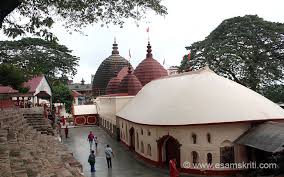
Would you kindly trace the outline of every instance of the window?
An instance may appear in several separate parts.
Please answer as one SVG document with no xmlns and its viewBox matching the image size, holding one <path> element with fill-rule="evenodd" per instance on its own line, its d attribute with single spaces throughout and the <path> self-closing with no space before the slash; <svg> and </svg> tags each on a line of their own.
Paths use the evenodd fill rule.
<svg viewBox="0 0 284 177">
<path fill-rule="evenodd" d="M 141 143 L 141 153 L 144 153 L 144 145 L 142 140 Z"/>
<path fill-rule="evenodd" d="M 147 155 L 151 156 L 152 155 L 151 152 L 151 145 L 149 143 L 147 146 Z"/>
<path fill-rule="evenodd" d="M 141 127 L 141 135 L 143 135 L 143 129 Z"/>
<path fill-rule="evenodd" d="M 212 164 L 212 155 L 213 154 L 209 153 L 207 155 L 207 162 L 208 164 Z"/>
<path fill-rule="evenodd" d="M 198 163 L 198 153 L 196 151 L 192 151 L 191 155 L 192 153 L 192 163 L 194 164 Z"/>
<path fill-rule="evenodd" d="M 138 132 L 136 132 L 136 139 L 137 145 L 137 149 L 139 149 L 139 141 Z"/>
<path fill-rule="evenodd" d="M 193 133 L 192 136 L 192 142 L 193 144 L 197 144 L 197 137 L 195 133 Z"/>
<path fill-rule="evenodd" d="M 123 121 L 122 123 L 122 129 L 123 127 Z"/>
<path fill-rule="evenodd" d="M 149 129 L 147 132 L 148 137 L 149 136 L 151 136 L 151 133 Z"/>
<path fill-rule="evenodd" d="M 211 143 L 211 137 L 210 133 L 207 133 L 207 142 L 210 143 Z"/>
</svg>

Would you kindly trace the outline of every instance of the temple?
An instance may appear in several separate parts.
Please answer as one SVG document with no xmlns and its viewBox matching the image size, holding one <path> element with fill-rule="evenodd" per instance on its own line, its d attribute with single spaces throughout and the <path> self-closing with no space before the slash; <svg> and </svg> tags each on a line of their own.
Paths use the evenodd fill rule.
<svg viewBox="0 0 284 177">
<path fill-rule="evenodd" d="M 101 63 L 94 76 L 92 80 L 92 84 L 93 94 L 95 96 L 105 95 L 106 93 L 107 84 L 108 84 L 112 77 L 113 78 L 123 67 L 128 66 L 128 61 L 124 58 L 119 55 L 118 46 L 115 39 L 113 46 L 112 54 Z"/>
</svg>

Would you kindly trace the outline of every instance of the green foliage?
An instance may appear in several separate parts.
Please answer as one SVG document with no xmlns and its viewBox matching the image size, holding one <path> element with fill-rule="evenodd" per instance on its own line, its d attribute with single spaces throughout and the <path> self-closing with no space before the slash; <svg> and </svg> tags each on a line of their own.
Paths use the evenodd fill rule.
<svg viewBox="0 0 284 177">
<path fill-rule="evenodd" d="M 59 83 L 57 84 L 52 86 L 52 102 L 55 103 L 63 103 L 65 105 L 65 109 L 67 113 L 71 113 L 72 107 L 72 106 L 74 99 L 72 95 L 72 91 L 67 87 L 69 86 L 62 84 L 64 83 Z"/>
<path fill-rule="evenodd" d="M 186 55 L 181 63 L 180 72 L 184 70 L 190 66 L 194 70 L 198 69 L 207 65 L 218 74 L 231 79 L 251 89 L 259 92 L 264 86 L 271 85 L 278 81 L 283 81 L 284 75 L 284 24 L 265 21 L 257 16 L 249 15 L 242 17 L 237 17 L 225 20 L 213 31 L 207 36 L 205 40 L 193 43 L 190 47 L 186 47 L 191 53 L 191 58 L 188 62 Z"/>
<path fill-rule="evenodd" d="M 24 38 L 17 41 L 0 41 L 0 63 L 5 62 L 13 65 L 21 69 L 26 75 L 31 76 L 42 74 L 46 76 L 51 80 L 58 77 L 74 76 L 77 71 L 75 67 L 78 66 L 78 62 L 79 58 L 72 55 L 70 50 L 65 46 L 61 45 L 54 41 L 47 41 L 37 38 Z"/>
<path fill-rule="evenodd" d="M 22 35 L 29 33 L 51 40 L 55 39 L 53 35 L 49 30 L 55 22 L 65 22 L 64 25 L 66 29 L 78 31 L 79 30 L 87 25 L 100 22 L 107 25 L 111 23 L 122 26 L 126 18 L 130 18 L 138 21 L 144 18 L 147 11 L 152 10 L 160 15 L 167 15 L 167 10 L 165 6 L 161 5 L 161 0 L 87 0 L 79 0 L 75 1 L 59 0 L 25 0 L 21 1 L 15 0 L 3 0 L 3 5 L 0 9 L 0 15 L 4 14 L 3 18 L 0 17 L 0 29 L 1 27 L 1 23 L 5 34 L 11 37 Z M 15 11 L 9 17 L 5 17 L 13 10 Z"/>
<path fill-rule="evenodd" d="M 23 87 L 23 83 L 27 80 L 24 75 L 22 71 L 14 66 L 12 65 L 2 63 L 1 65 L 0 63 L 0 85 L 7 86 L 9 86 L 16 90 L 19 90 L 19 92 L 24 93 L 28 92 L 29 89 Z"/>
<path fill-rule="evenodd" d="M 273 84 L 275 85 L 271 85 L 266 87 L 262 90 L 263 95 L 269 99 L 275 102 L 276 103 L 284 103 L 284 85 L 282 84 L 283 85 L 277 84 Z"/>
</svg>

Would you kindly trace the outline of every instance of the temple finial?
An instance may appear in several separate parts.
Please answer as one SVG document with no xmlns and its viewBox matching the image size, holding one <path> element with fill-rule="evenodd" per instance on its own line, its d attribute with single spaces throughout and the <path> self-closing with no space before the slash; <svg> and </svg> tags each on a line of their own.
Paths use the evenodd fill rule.
<svg viewBox="0 0 284 177">
<path fill-rule="evenodd" d="M 113 48 L 111 49 L 113 49 L 112 52 L 113 56 L 115 54 L 119 54 L 118 48 L 118 44 L 116 42 L 116 37 L 114 37 L 114 39 Z"/>
<path fill-rule="evenodd" d="M 150 43 L 150 41 L 148 41 L 147 50 L 146 58 L 152 58 L 152 52 L 151 54 L 152 51 Z"/>
</svg>

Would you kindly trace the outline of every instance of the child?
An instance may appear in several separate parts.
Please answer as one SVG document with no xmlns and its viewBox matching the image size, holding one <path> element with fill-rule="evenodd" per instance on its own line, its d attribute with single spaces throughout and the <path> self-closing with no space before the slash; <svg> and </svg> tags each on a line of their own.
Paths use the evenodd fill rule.
<svg viewBox="0 0 284 177">
<path fill-rule="evenodd" d="M 95 137 L 94 142 L 95 142 L 96 150 L 97 150 L 98 141 L 97 137 Z"/>
</svg>

